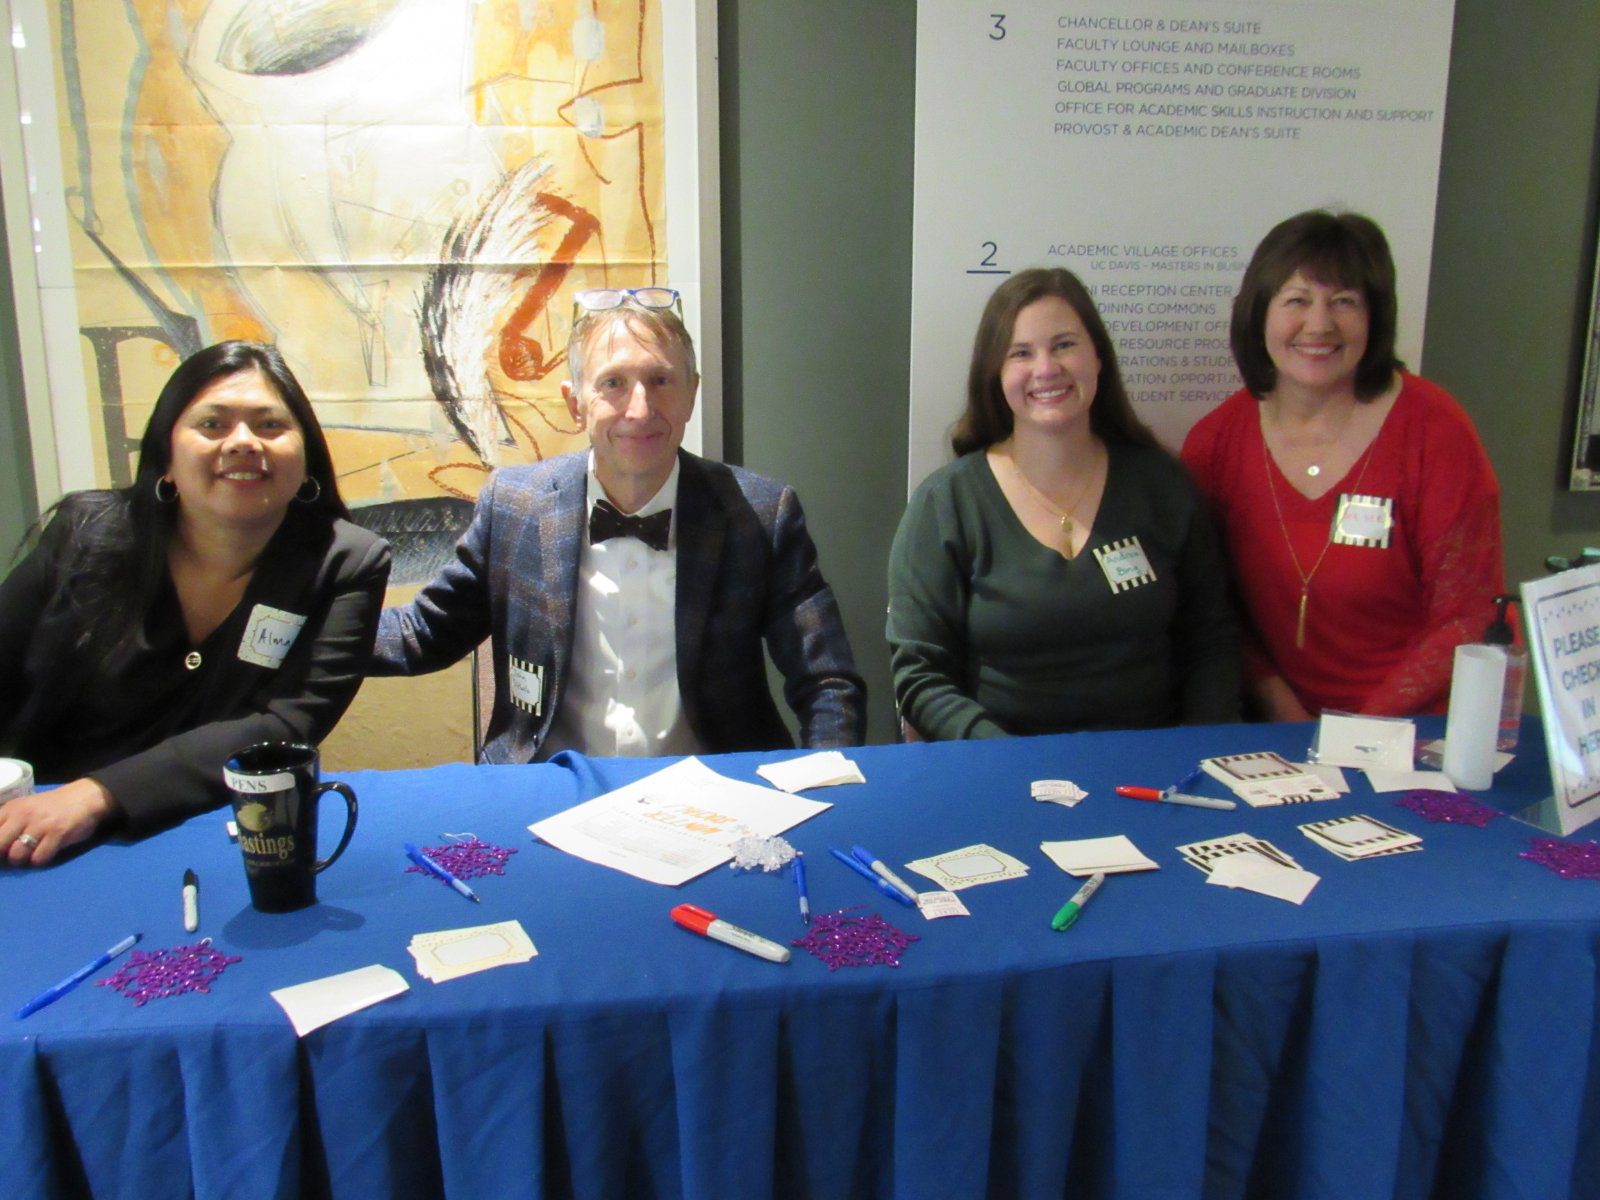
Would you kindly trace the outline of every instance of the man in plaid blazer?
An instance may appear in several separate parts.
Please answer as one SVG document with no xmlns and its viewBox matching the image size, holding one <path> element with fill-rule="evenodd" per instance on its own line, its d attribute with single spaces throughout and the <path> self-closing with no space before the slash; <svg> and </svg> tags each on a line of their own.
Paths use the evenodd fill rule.
<svg viewBox="0 0 1600 1200">
<path fill-rule="evenodd" d="M 865 729 L 865 697 L 834 597 L 824 578 L 794 489 L 680 449 L 698 386 L 692 343 L 676 312 L 676 292 L 650 289 L 582 293 L 568 353 L 572 381 L 562 386 L 570 411 L 587 428 L 592 450 L 497 472 L 481 495 L 453 561 L 408 604 L 382 613 L 371 674 L 417 674 L 444 668 L 490 638 L 496 687 L 482 759 L 494 763 L 528 762 L 567 748 L 605 757 L 771 749 L 793 745 L 767 684 L 763 642 L 784 679 L 784 697 L 798 719 L 801 745 L 814 748 L 859 745 Z"/>
</svg>

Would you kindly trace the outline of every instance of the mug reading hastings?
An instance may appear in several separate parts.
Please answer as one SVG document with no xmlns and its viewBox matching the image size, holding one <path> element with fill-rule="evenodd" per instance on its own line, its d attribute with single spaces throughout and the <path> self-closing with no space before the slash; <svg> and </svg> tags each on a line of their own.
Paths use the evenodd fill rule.
<svg viewBox="0 0 1600 1200">
<path fill-rule="evenodd" d="M 224 765 L 224 779 L 231 796 L 253 907 L 264 912 L 289 912 L 316 903 L 315 876 L 339 858 L 348 844 L 357 822 L 356 794 L 342 782 L 319 783 L 319 757 L 315 747 L 293 742 L 267 742 L 240 749 Z M 319 797 L 326 791 L 336 791 L 347 804 L 345 829 L 333 853 L 325 860 L 316 859 L 317 811 Z"/>
</svg>

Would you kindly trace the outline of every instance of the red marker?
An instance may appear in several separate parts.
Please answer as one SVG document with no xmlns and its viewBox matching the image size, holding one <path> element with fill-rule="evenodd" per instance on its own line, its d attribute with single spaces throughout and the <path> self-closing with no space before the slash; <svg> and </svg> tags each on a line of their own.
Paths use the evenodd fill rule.
<svg viewBox="0 0 1600 1200">
<path fill-rule="evenodd" d="M 1146 787 L 1126 785 L 1114 787 L 1115 793 L 1120 796 L 1142 800 L 1157 801 L 1163 797 L 1161 789 Z"/>
<path fill-rule="evenodd" d="M 686 929 L 773 962 L 784 963 L 790 960 L 790 950 L 786 947 L 720 919 L 715 914 L 691 904 L 679 904 L 671 910 L 671 918 Z"/>
<path fill-rule="evenodd" d="M 1129 798 L 1148 801 L 1175 804 L 1182 806 L 1222 809 L 1232 809 L 1236 807 L 1236 802 L 1230 800 L 1184 794 L 1170 789 L 1159 789 L 1128 785 L 1114 787 L 1115 794 Z"/>
</svg>

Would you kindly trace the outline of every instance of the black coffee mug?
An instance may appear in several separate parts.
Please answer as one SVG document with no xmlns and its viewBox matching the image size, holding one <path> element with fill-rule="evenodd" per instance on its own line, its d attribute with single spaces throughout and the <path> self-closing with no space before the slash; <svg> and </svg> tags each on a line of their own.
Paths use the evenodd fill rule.
<svg viewBox="0 0 1600 1200">
<path fill-rule="evenodd" d="M 358 810 L 355 793 L 342 782 L 319 783 L 319 756 L 314 746 L 289 742 L 264 742 L 239 750 L 224 765 L 224 779 L 230 793 L 253 906 L 263 912 L 289 912 L 316 903 L 315 876 L 336 861 L 347 847 L 356 825 Z M 343 797 L 347 807 L 347 822 L 337 846 L 327 860 L 316 860 L 318 799 L 330 789 Z"/>
</svg>

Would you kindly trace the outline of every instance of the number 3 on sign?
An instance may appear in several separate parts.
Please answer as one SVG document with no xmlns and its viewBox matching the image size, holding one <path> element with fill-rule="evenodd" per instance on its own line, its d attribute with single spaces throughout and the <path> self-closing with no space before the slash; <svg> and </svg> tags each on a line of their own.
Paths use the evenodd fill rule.
<svg viewBox="0 0 1600 1200">
<path fill-rule="evenodd" d="M 996 41 L 1003 40 L 1008 32 L 1004 25 L 1006 14 L 1000 13 L 990 13 L 990 17 L 994 22 L 988 39 Z"/>
</svg>

